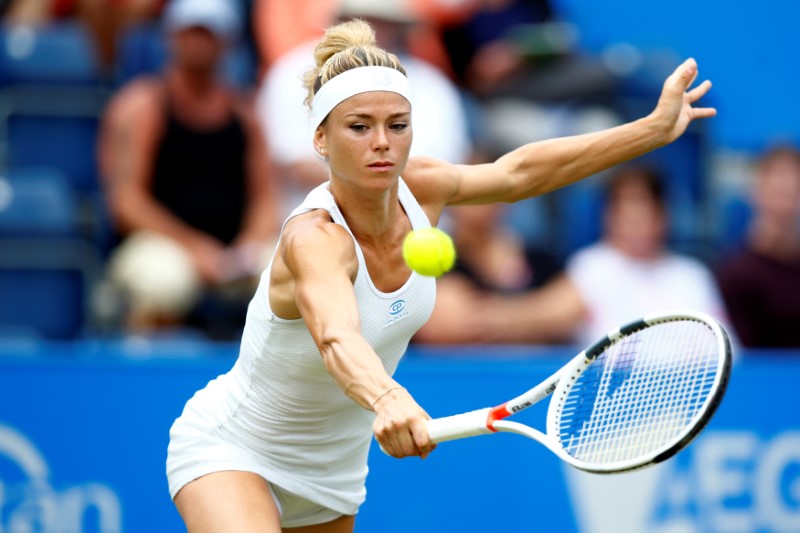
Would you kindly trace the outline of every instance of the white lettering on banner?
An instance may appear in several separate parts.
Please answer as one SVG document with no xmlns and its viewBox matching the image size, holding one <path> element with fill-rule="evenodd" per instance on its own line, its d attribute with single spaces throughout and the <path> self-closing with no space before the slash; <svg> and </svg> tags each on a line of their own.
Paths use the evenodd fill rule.
<svg viewBox="0 0 800 533">
<path fill-rule="evenodd" d="M 761 466 L 756 473 L 755 484 L 755 492 L 759 507 L 763 509 L 763 514 L 770 518 L 771 525 L 776 531 L 785 532 L 800 532 L 800 432 L 788 432 L 780 435 L 773 440 L 770 446 L 770 453 L 763 458 Z M 785 505 L 787 501 L 792 502 L 793 506 Z"/>
<path fill-rule="evenodd" d="M 694 449 L 694 462 L 697 466 L 696 475 L 698 486 L 695 505 L 704 511 L 699 517 L 715 528 L 711 531 L 719 531 L 734 533 L 745 533 L 754 531 L 756 517 L 753 511 L 752 476 L 760 442 L 757 435 L 749 432 L 729 432 L 724 434 L 716 433 L 709 433 L 702 443 Z"/>
<path fill-rule="evenodd" d="M 665 463 L 637 472 L 612 476 L 600 476 L 565 467 L 565 478 L 578 525 L 582 533 L 793 533 L 800 533 L 800 431 L 781 432 L 766 439 L 751 431 L 707 431 L 688 448 Z"/>
<path fill-rule="evenodd" d="M 85 530 L 101 533 L 120 533 L 122 529 L 121 506 L 117 494 L 109 487 L 96 483 L 75 484 L 57 491 L 50 485 L 50 472 L 45 459 L 35 445 L 21 433 L 11 427 L 0 424 L 0 533 L 81 533 Z"/>
</svg>

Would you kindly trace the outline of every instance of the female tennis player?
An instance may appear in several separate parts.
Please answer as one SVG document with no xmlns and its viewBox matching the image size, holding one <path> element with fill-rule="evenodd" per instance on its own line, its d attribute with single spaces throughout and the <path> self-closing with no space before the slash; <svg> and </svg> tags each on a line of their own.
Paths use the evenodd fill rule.
<svg viewBox="0 0 800 533">
<path fill-rule="evenodd" d="M 330 180 L 312 191 L 285 221 L 275 254 L 250 305 L 239 357 L 231 370 L 194 394 L 171 429 L 167 465 L 171 495 L 190 532 L 275 532 L 291 528 L 304 532 L 352 532 L 358 507 L 364 501 L 368 451 L 373 435 L 392 457 L 427 456 L 433 448 L 426 430 L 427 414 L 392 376 L 414 332 L 426 321 L 434 304 L 435 280 L 412 273 L 402 260 L 401 243 L 410 230 L 436 225 L 445 205 L 510 202 L 546 193 L 662 146 L 679 137 L 693 119 L 715 116 L 715 109 L 692 107 L 711 87 L 707 81 L 690 90 L 697 75 L 697 64 L 689 58 L 666 79 L 658 104 L 649 116 L 605 131 L 524 145 L 490 164 L 464 166 L 426 158 L 409 159 L 412 134 L 409 82 L 397 57 L 376 46 L 373 29 L 363 21 L 354 20 L 330 27 L 316 49 L 316 66 L 306 77 L 314 146 L 330 165 Z"/>
</svg>

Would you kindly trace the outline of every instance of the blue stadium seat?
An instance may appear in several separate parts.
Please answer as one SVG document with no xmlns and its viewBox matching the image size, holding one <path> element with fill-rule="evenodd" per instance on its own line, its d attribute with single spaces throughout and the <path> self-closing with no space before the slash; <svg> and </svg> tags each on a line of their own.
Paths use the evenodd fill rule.
<svg viewBox="0 0 800 533">
<path fill-rule="evenodd" d="M 96 84 L 102 81 L 103 74 L 94 43 L 87 29 L 77 21 L 60 21 L 60 22 L 40 27 L 9 25 L 0 27 L 0 84 Z"/>
<path fill-rule="evenodd" d="M 0 267 L 0 301 L 4 302 L 0 307 L 0 325 L 6 330 L 12 329 L 36 337 L 57 340 L 72 339 L 78 337 L 83 327 L 85 318 L 85 307 L 83 279 L 79 270 L 22 268 L 16 269 Z"/>
<path fill-rule="evenodd" d="M 0 237 L 0 330 L 26 331 L 41 338 L 61 340 L 78 338 L 91 326 L 90 294 L 102 274 L 102 263 L 94 247 L 81 239 L 41 237 L 23 238 Z"/>
<path fill-rule="evenodd" d="M 20 172 L 33 168 L 50 168 L 58 171 L 67 178 L 66 182 L 80 211 L 79 216 L 86 236 L 99 245 L 109 237 L 108 218 L 105 214 L 100 183 L 96 149 L 101 113 L 107 98 L 105 92 L 90 88 L 30 86 L 0 87 L 0 174 Z"/>
<path fill-rule="evenodd" d="M 97 179 L 95 147 L 99 118 L 108 98 L 109 90 L 103 68 L 97 56 L 94 42 L 88 30 L 78 21 L 60 21 L 49 25 L 38 27 L 10 25 L 0 27 L 0 170 L 30 166 L 55 166 L 64 172 L 79 190 L 91 192 L 97 189 Z"/>
<path fill-rule="evenodd" d="M 555 233 L 555 241 L 559 249 L 558 252 L 562 257 L 567 258 L 579 249 L 594 243 L 602 236 L 602 223 L 603 195 L 602 188 L 595 179 L 574 184 L 554 192 L 555 214 L 557 221 L 553 225 Z"/>
<path fill-rule="evenodd" d="M 0 92 L 0 168 L 56 167 L 66 175 L 75 189 L 83 193 L 90 193 L 99 190 L 96 148 L 100 117 L 106 98 L 105 93 L 81 91 L 32 88 L 9 88 Z"/>
<path fill-rule="evenodd" d="M 56 169 L 46 168 L 33 168 L 13 171 L 6 174 L 0 174 L 0 236 L 26 237 L 33 236 L 72 236 L 77 233 L 78 223 L 78 210 L 75 196 L 65 176 Z"/>
<path fill-rule="evenodd" d="M 79 235 L 79 223 L 75 195 L 65 177 L 56 170 L 43 168 L 12 171 L 0 177 L 0 289 L 0 331 L 27 331 L 36 336 L 51 339 L 71 339 L 81 334 L 88 322 L 89 293 L 101 274 L 102 262 L 100 255 L 93 245 Z"/>
<path fill-rule="evenodd" d="M 717 214 L 715 226 L 716 233 L 715 237 L 718 247 L 723 250 L 729 249 L 741 244 L 744 240 L 747 232 L 747 228 L 753 215 L 753 209 L 745 194 L 730 194 L 718 201 Z"/>
<path fill-rule="evenodd" d="M 512 229 L 522 236 L 526 244 L 533 247 L 547 248 L 557 255 L 561 252 L 554 248 L 554 224 L 552 213 L 551 196 L 543 195 L 507 205 L 506 221 Z"/>
</svg>

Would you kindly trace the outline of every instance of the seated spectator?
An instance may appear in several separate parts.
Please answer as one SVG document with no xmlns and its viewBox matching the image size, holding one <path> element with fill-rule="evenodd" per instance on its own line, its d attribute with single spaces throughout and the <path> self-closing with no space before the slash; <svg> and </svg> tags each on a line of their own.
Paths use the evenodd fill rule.
<svg viewBox="0 0 800 533">
<path fill-rule="evenodd" d="M 727 255 L 717 268 L 718 280 L 733 323 L 743 345 L 752 347 L 791 348 L 800 347 L 800 246 L 800 150 L 790 146 L 782 146 L 767 151 L 757 163 L 751 191 L 752 216 L 745 239 L 739 249 Z"/>
<path fill-rule="evenodd" d="M 173 52 L 162 76 L 137 78 L 121 89 L 109 104 L 104 117 L 100 146 L 100 163 L 112 218 L 124 240 L 110 259 L 110 278 L 130 299 L 127 323 L 136 330 L 149 330 L 164 324 L 185 324 L 201 326 L 215 336 L 237 336 L 251 292 L 250 284 L 260 272 L 279 228 L 280 198 L 273 182 L 262 132 L 252 116 L 251 100 L 225 86 L 217 70 L 227 42 L 238 32 L 238 21 L 229 0 L 175 0 L 168 5 L 164 20 Z"/>
<path fill-rule="evenodd" d="M 408 35 L 416 23 L 413 14 L 398 0 L 379 2 L 356 0 L 341 0 L 338 15 L 343 19 L 354 17 L 364 19 L 374 27 L 380 46 L 398 55 L 412 80 L 412 117 L 415 135 L 411 155 L 426 155 L 457 163 L 467 163 L 472 153 L 466 114 L 458 91 L 445 75 L 434 66 L 411 55 L 407 49 Z M 266 133 L 272 154 L 287 185 L 299 200 L 312 188 L 328 178 L 326 164 L 313 149 L 307 108 L 303 104 L 306 93 L 302 85 L 302 76 L 314 62 L 313 53 L 316 41 L 312 40 L 300 45 L 276 60 L 267 73 L 260 88 L 257 104 L 260 122 Z M 324 26 L 334 23 L 329 20 Z"/>
<path fill-rule="evenodd" d="M 437 281 L 437 301 L 433 314 L 415 337 L 415 342 L 426 343 L 462 342 L 464 335 L 459 307 L 467 301 L 467 307 L 478 302 L 482 294 L 520 294 L 542 286 L 561 271 L 562 265 L 557 257 L 537 247 L 531 246 L 506 223 L 507 204 L 488 204 L 450 207 L 447 213 L 452 228 L 451 232 L 457 251 L 457 260 L 453 270 Z"/>
<path fill-rule="evenodd" d="M 537 289 L 510 296 L 497 294 L 477 296 L 463 293 L 444 296 L 459 300 L 459 305 L 449 306 L 460 315 L 450 319 L 460 323 L 461 338 L 445 342 L 550 343 L 575 343 L 585 345 L 598 339 L 612 329 L 648 313 L 678 308 L 686 308 L 707 313 L 719 319 L 725 319 L 724 307 L 712 274 L 700 261 L 668 251 L 666 242 L 668 216 L 662 185 L 657 175 L 648 168 L 629 166 L 618 169 L 608 185 L 604 216 L 604 235 L 601 241 L 577 252 L 568 260 L 565 272 Z"/>
</svg>

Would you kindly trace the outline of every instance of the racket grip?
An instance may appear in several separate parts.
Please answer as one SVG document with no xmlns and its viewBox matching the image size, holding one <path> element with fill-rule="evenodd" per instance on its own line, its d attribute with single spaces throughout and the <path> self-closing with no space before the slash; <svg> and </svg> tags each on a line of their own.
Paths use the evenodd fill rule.
<svg viewBox="0 0 800 533">
<path fill-rule="evenodd" d="M 431 441 L 436 443 L 492 433 L 495 432 L 486 425 L 491 408 L 481 409 L 451 416 L 428 420 L 427 425 L 428 430 Z"/>
</svg>

